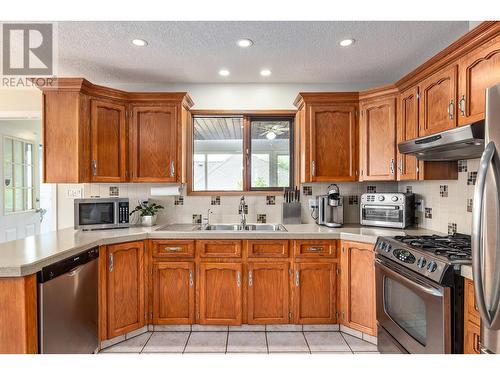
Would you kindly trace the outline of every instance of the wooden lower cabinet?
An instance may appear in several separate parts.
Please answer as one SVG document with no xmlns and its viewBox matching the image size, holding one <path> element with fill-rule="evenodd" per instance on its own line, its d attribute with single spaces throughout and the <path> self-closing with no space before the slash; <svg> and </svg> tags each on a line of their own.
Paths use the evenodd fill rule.
<svg viewBox="0 0 500 375">
<path fill-rule="evenodd" d="M 374 245 L 371 244 L 343 241 L 341 255 L 341 303 L 340 314 L 342 323 L 349 327 L 371 335 L 376 336 L 376 315 L 375 290 Z"/>
<path fill-rule="evenodd" d="M 195 267 L 194 262 L 159 262 L 153 264 L 153 324 L 191 324 L 194 322 L 195 305 L 195 292 L 194 281 Z"/>
<path fill-rule="evenodd" d="M 337 302 L 336 293 L 336 263 L 332 262 L 304 262 L 295 264 L 293 288 L 294 310 L 293 315 L 295 324 L 317 324 L 336 323 L 336 306 Z"/>
<path fill-rule="evenodd" d="M 199 314 L 198 323 L 203 324 L 238 325 L 242 323 L 242 263 L 199 263 L 199 270 L 198 291 Z"/>
<path fill-rule="evenodd" d="M 475 300 L 473 280 L 465 279 L 464 286 L 464 354 L 480 354 L 480 314 Z"/>
<path fill-rule="evenodd" d="M 480 354 L 480 327 L 472 322 L 465 322 L 464 339 L 464 354 Z"/>
<path fill-rule="evenodd" d="M 289 279 L 290 264 L 287 262 L 262 262 L 260 263 L 250 262 L 247 267 L 248 271 L 247 280 L 247 320 L 249 324 L 284 324 L 289 323 L 290 304 L 289 297 L 290 284 Z"/>
<path fill-rule="evenodd" d="M 145 325 L 145 295 L 144 246 L 142 241 L 137 241 L 107 246 L 106 257 L 106 312 L 107 338 L 109 339 L 140 328 Z"/>
</svg>

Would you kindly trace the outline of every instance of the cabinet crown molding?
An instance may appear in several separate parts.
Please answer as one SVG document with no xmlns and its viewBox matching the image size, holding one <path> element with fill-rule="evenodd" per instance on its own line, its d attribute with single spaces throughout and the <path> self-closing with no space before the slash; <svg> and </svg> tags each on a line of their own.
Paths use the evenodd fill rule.
<svg viewBox="0 0 500 375">
<path fill-rule="evenodd" d="M 302 106 L 304 102 L 311 102 L 320 103 L 325 102 L 348 103 L 352 103 L 356 104 L 359 100 L 359 92 L 300 92 L 294 101 L 294 105 L 298 108 Z"/>
</svg>

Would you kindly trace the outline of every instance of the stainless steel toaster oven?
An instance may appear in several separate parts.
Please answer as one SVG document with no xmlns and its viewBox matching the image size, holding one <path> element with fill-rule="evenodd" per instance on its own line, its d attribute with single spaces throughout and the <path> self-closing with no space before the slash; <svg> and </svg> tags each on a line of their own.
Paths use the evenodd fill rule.
<svg viewBox="0 0 500 375">
<path fill-rule="evenodd" d="M 415 199 L 414 194 L 408 193 L 366 193 L 361 195 L 360 212 L 360 224 L 365 225 L 396 228 L 405 228 L 414 224 L 415 210 Z"/>
</svg>

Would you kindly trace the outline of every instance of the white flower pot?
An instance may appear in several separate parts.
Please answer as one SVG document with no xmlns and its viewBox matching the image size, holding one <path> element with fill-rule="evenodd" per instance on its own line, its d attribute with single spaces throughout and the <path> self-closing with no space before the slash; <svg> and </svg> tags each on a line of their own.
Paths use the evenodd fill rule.
<svg viewBox="0 0 500 375">
<path fill-rule="evenodd" d="M 148 227 L 155 225 L 156 221 L 156 215 L 154 216 L 141 216 L 141 224 L 144 226 L 150 226 Z"/>
</svg>

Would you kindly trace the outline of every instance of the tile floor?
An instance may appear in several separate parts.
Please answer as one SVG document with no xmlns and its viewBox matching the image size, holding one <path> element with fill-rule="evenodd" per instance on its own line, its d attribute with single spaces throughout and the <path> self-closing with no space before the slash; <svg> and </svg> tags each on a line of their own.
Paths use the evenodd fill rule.
<svg viewBox="0 0 500 375">
<path fill-rule="evenodd" d="M 287 328 L 278 326 L 215 327 L 193 326 L 191 330 L 181 331 L 174 328 L 168 331 L 163 329 L 152 332 L 146 332 L 104 349 L 100 353 L 205 353 L 305 353 L 323 353 L 342 354 L 377 353 L 377 346 L 361 339 L 335 329 L 320 331 L 328 328 L 324 326 L 311 326 L 308 331 L 299 326 L 288 326 Z"/>
</svg>

